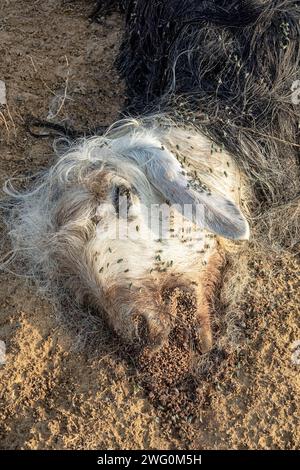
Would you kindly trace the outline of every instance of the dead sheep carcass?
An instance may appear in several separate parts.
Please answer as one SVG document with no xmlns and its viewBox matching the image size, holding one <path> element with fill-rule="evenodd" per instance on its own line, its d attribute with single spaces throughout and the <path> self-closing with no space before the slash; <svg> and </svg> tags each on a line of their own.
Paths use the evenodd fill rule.
<svg viewBox="0 0 300 470">
<path fill-rule="evenodd" d="M 172 322 L 168 304 L 164 299 L 164 291 L 180 288 L 196 296 L 199 314 L 195 334 L 197 348 L 203 353 L 211 349 L 210 301 L 222 263 L 226 240 L 247 240 L 249 236 L 249 205 L 255 216 L 259 210 L 262 224 L 267 225 L 269 214 L 279 206 L 291 211 L 295 203 L 298 148 L 297 108 L 290 99 L 291 87 L 296 78 L 299 61 L 299 10 L 292 1 L 223 1 L 169 0 L 158 2 L 125 0 L 121 2 L 126 14 L 125 35 L 117 63 L 127 87 L 126 118 L 114 124 L 105 134 L 76 141 L 52 168 L 41 173 L 27 192 L 17 192 L 9 181 L 4 190 L 10 197 L 4 204 L 13 254 L 10 261 L 15 260 L 52 295 L 59 299 L 69 298 L 78 306 L 88 306 L 105 313 L 107 320 L 120 337 L 131 343 L 146 339 L 155 348 L 167 340 Z"/>
</svg>

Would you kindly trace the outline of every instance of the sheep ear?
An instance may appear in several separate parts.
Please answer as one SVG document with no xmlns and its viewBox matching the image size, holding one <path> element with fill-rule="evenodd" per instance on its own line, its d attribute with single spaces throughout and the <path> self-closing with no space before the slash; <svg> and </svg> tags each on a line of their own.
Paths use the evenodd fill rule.
<svg viewBox="0 0 300 470">
<path fill-rule="evenodd" d="M 236 240 L 248 240 L 250 235 L 249 224 L 238 206 L 232 201 L 220 195 L 210 193 L 210 196 L 204 193 L 199 196 L 195 195 L 195 200 L 199 199 L 199 206 L 203 205 L 204 211 L 204 227 L 216 234 L 225 238 Z M 201 218 L 196 214 L 195 221 L 198 225 L 201 222 Z"/>
<path fill-rule="evenodd" d="M 249 224 L 239 208 L 234 202 L 215 192 L 194 189 L 190 186 L 188 181 L 179 162 L 171 153 L 164 149 L 162 150 L 152 148 L 150 152 L 149 149 L 139 149 L 139 155 L 135 155 L 136 162 L 144 166 L 147 176 L 152 185 L 172 204 L 176 204 L 181 206 L 185 216 L 201 227 L 205 228 L 214 233 L 225 238 L 236 240 L 245 240 L 249 238 Z"/>
<path fill-rule="evenodd" d="M 203 191 L 202 192 L 191 189 L 187 186 L 187 181 L 184 185 L 181 180 L 167 181 L 162 182 L 161 191 L 168 199 L 173 204 L 180 204 L 183 209 L 183 214 L 188 218 L 199 226 L 204 228 L 224 238 L 235 240 L 245 240 L 249 239 L 249 225 L 247 221 L 237 205 L 232 201 L 223 196 L 213 192 Z"/>
</svg>

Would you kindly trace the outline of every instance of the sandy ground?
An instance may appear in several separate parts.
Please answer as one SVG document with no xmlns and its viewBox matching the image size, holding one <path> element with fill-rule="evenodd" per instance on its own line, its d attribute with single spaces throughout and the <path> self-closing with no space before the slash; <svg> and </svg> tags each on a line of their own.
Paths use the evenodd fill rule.
<svg viewBox="0 0 300 470">
<path fill-rule="evenodd" d="M 105 328 L 99 329 L 92 347 L 78 350 L 76 337 L 58 324 L 52 307 L 38 295 L 35 287 L 10 273 L 2 273 L 0 277 L 0 339 L 5 341 L 7 349 L 6 365 L 0 365 L 0 449 L 115 449 L 222 448 L 297 449 L 300 443 L 299 420 L 299 367 L 294 342 L 300 340 L 299 319 L 300 291 L 299 281 L 300 265 L 291 255 L 277 256 L 271 254 L 258 257 L 248 265 L 253 276 L 239 305 L 239 340 L 236 347 L 214 350 L 203 360 L 198 374 L 191 374 L 183 347 L 174 344 L 171 349 L 161 351 L 157 358 L 134 360 Z M 99 24 L 90 24 L 87 19 L 93 8 L 93 2 L 88 0 L 37 2 L 33 0 L 2 0 L 0 7 L 0 79 L 6 82 L 8 106 L 0 107 L 0 174 L 1 184 L 8 176 L 29 175 L 53 162 L 52 138 L 36 139 L 27 134 L 24 124 L 30 114 L 44 119 L 52 115 L 54 120 L 86 129 L 109 124 L 117 118 L 124 94 L 113 64 L 122 31 L 122 18 L 114 13 Z M 215 335 L 226 338 L 229 326 L 222 316 L 225 305 L 215 315 L 220 319 Z M 193 310 L 192 299 L 181 304 L 183 315 Z"/>
</svg>

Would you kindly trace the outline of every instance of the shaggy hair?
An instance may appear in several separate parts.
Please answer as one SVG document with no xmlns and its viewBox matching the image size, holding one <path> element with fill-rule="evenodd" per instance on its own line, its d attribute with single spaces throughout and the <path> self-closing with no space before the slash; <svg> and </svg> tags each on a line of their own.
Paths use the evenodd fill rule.
<svg viewBox="0 0 300 470">
<path fill-rule="evenodd" d="M 104 311 L 114 330 L 128 341 L 134 342 L 146 332 L 152 344 L 157 347 L 168 335 L 173 322 L 163 299 L 164 291 L 180 287 L 196 293 L 199 316 L 194 332 L 198 349 L 204 353 L 211 347 L 210 314 L 211 302 L 223 259 L 222 250 L 233 251 L 232 260 L 237 259 L 243 264 L 244 259 L 229 240 L 247 240 L 250 234 L 248 222 L 251 218 L 256 241 L 268 239 L 275 245 L 295 248 L 299 239 L 299 108 L 292 98 L 299 68 L 299 7 L 291 0 L 257 1 L 135 0 L 109 1 L 100 2 L 94 16 L 118 4 L 124 9 L 126 17 L 125 34 L 117 64 L 127 86 L 126 112 L 130 117 L 114 125 L 104 135 L 78 141 L 53 166 L 38 177 L 29 192 L 18 192 L 8 182 L 4 191 L 12 198 L 2 205 L 7 209 L 5 219 L 12 244 L 12 254 L 7 263 L 13 260 L 20 265 L 63 305 L 92 306 L 98 311 Z M 170 205 L 166 233 L 157 235 L 149 224 L 147 210 L 154 205 Z M 241 283 L 235 276 L 228 282 L 229 302 Z M 194 210 L 183 214 L 180 209 L 187 203 Z M 234 321 L 229 321 L 232 330 L 235 335 Z"/>
<path fill-rule="evenodd" d="M 19 267 L 23 265 L 27 274 L 37 280 L 47 292 L 59 299 L 60 304 L 69 305 L 71 297 L 77 306 L 89 305 L 107 314 L 107 319 L 120 336 L 131 342 L 141 338 L 140 319 L 144 318 L 152 345 L 160 344 L 168 335 L 171 319 L 162 302 L 164 291 L 180 287 L 195 292 L 199 307 L 198 347 L 203 351 L 209 349 L 211 342 L 208 296 L 212 288 L 203 288 L 207 272 L 215 272 L 220 264 L 217 260 L 218 243 L 215 234 L 227 239 L 247 239 L 249 235 L 248 224 L 240 208 L 247 214 L 247 186 L 230 155 L 219 149 L 212 152 L 211 141 L 195 131 L 178 128 L 169 120 L 153 116 L 142 121 L 132 120 L 124 121 L 112 127 L 104 136 L 81 140 L 59 159 L 53 167 L 39 176 L 29 192 L 17 192 L 8 181 L 5 190 L 11 199 L 6 201 L 6 222 L 13 249 L 12 259 Z M 158 221 L 158 231 L 149 216 L 143 209 L 151 211 L 157 207 L 161 210 L 164 206 L 167 210 L 162 213 L 163 231 Z M 181 212 L 185 205 L 203 210 Z"/>
</svg>

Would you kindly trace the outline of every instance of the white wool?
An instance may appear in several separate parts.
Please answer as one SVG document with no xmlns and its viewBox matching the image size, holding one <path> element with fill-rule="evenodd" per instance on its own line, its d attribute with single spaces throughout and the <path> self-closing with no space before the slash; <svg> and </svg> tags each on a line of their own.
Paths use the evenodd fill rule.
<svg viewBox="0 0 300 470">
<path fill-rule="evenodd" d="M 159 291 L 160 286 L 169 276 L 180 276 L 186 279 L 198 279 L 216 248 L 217 241 L 210 227 L 222 234 L 223 229 L 234 236 L 235 227 L 239 238 L 248 238 L 248 225 L 239 209 L 243 202 L 245 188 L 239 171 L 230 155 L 223 151 L 212 151 L 212 144 L 207 138 L 193 130 L 184 129 L 160 123 L 154 118 L 145 121 L 127 120 L 111 128 L 105 135 L 80 140 L 59 158 L 54 166 L 40 175 L 32 189 L 24 193 L 16 191 L 8 181 L 4 190 L 11 198 L 7 223 L 12 244 L 13 258 L 24 262 L 27 272 L 41 283 L 52 296 L 74 295 L 78 303 L 82 304 L 86 298 L 96 306 L 106 311 L 109 319 L 116 330 L 128 338 L 131 334 L 129 325 L 123 326 L 136 309 L 147 309 L 154 316 L 156 296 L 142 307 L 143 295 L 139 293 L 149 283 Z M 113 198 L 116 187 L 122 187 L 131 192 L 131 205 L 128 212 L 128 219 L 117 213 Z M 165 233 L 157 232 L 150 217 L 151 210 L 167 207 L 172 206 L 173 218 L 162 215 Z M 194 220 L 192 215 L 184 217 L 179 208 L 185 200 L 200 203 L 206 212 Z M 197 172 L 196 184 L 190 178 L 191 172 Z M 222 219 L 223 213 L 225 218 L 224 228 Z"/>
</svg>

